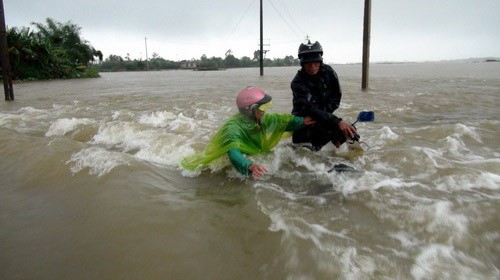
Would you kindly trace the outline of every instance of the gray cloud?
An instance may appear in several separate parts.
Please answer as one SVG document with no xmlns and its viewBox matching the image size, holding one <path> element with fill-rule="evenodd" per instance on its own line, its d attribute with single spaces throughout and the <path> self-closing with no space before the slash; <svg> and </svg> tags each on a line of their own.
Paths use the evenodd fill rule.
<svg viewBox="0 0 500 280">
<path fill-rule="evenodd" d="M 174 1 L 146 0 L 137 1 L 93 0 L 48 0 L 44 1 L 30 0 L 4 0 L 6 21 L 9 26 L 27 26 L 32 22 L 43 22 L 47 16 L 64 23 L 69 20 L 82 27 L 82 36 L 104 52 L 105 56 L 112 54 L 125 55 L 129 52 L 132 57 L 144 56 L 144 37 L 148 38 L 149 54 L 155 52 L 167 59 L 183 59 L 198 58 L 203 54 L 222 57 L 228 49 L 232 49 L 236 57 L 251 56 L 258 47 L 259 33 L 259 0 L 219 0 L 215 1 L 195 0 Z M 500 9 L 500 1 L 492 0 L 471 1 L 463 0 L 420 1 L 372 0 L 372 38 L 371 53 L 372 61 L 448 59 L 487 56 L 500 56 L 500 51 L 497 47 L 500 43 L 500 18 L 494 13 Z M 306 35 L 321 42 L 325 49 L 325 60 L 333 62 L 356 62 L 361 61 L 363 1 L 321 0 L 264 0 L 264 39 L 270 43 L 268 57 L 296 56 L 297 47 Z"/>
</svg>

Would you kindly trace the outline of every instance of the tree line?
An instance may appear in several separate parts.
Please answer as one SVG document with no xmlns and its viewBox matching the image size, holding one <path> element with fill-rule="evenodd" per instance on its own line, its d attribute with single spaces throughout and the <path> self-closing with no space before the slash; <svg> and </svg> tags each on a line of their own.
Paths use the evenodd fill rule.
<svg viewBox="0 0 500 280">
<path fill-rule="evenodd" d="M 207 58 L 206 54 L 197 59 L 178 61 L 173 61 L 162 58 L 157 53 L 153 53 L 152 58 L 147 60 L 138 59 L 131 59 L 129 54 L 125 58 L 113 54 L 104 59 L 101 51 L 97 50 L 87 41 L 80 37 L 80 27 L 70 22 L 62 23 L 48 17 L 44 23 L 31 23 L 32 27 L 12 27 L 7 30 L 7 39 L 8 49 L 11 66 L 11 75 L 14 80 L 26 80 L 70 78 L 99 77 L 99 71 L 134 71 L 180 69 L 211 70 L 245 67 L 259 67 L 260 50 L 255 51 L 253 58 L 246 56 L 237 59 L 229 49 L 224 58 L 218 57 Z M 271 59 L 265 58 L 263 62 L 265 67 L 290 66 L 299 65 L 299 60 L 290 55 L 283 58 Z"/>
<path fill-rule="evenodd" d="M 233 68 L 241 68 L 260 67 L 259 56 L 260 51 L 256 50 L 253 58 L 246 56 L 238 59 L 231 54 L 226 54 L 225 58 L 217 57 L 208 58 L 206 55 L 202 55 L 200 59 L 196 59 L 177 61 L 167 60 L 163 58 L 156 53 L 153 53 L 152 57 L 146 61 L 141 59 L 131 59 L 129 54 L 124 57 L 116 55 L 111 55 L 103 61 L 98 61 L 94 64 L 99 70 L 104 72 L 113 71 L 135 71 L 158 70 L 192 69 L 195 70 L 217 70 Z M 264 58 L 263 63 L 265 67 L 300 66 L 300 60 L 290 55 L 283 58 L 276 58 L 272 59 Z M 499 61 L 498 59 L 486 59 L 485 62 L 494 62 Z"/>
<path fill-rule="evenodd" d="M 147 60 L 137 59 L 132 60 L 128 54 L 125 58 L 117 55 L 111 55 L 102 62 L 98 64 L 98 68 L 103 71 L 134 71 L 157 70 L 185 69 L 204 70 L 215 70 L 231 68 L 256 67 L 260 65 L 259 59 L 260 51 L 256 51 L 253 58 L 245 56 L 239 59 L 237 58 L 228 51 L 226 54 L 225 58 L 215 57 L 208 58 L 206 55 L 202 55 L 199 59 L 176 61 L 167 60 L 163 58 L 156 53 L 153 53 L 152 58 Z M 286 56 L 283 58 L 267 59 L 266 57 L 263 61 L 264 67 L 295 66 L 300 65 L 300 61 L 292 56 Z"/>
<path fill-rule="evenodd" d="M 62 23 L 48 17 L 45 23 L 32 23 L 34 28 L 24 27 L 12 27 L 7 30 L 7 41 L 12 77 L 15 80 L 44 79 L 65 78 L 97 77 L 99 76 L 97 68 L 92 67 L 91 61 L 102 60 L 103 56 L 101 52 L 93 48 L 91 44 L 80 37 L 80 27 L 70 22 Z"/>
</svg>

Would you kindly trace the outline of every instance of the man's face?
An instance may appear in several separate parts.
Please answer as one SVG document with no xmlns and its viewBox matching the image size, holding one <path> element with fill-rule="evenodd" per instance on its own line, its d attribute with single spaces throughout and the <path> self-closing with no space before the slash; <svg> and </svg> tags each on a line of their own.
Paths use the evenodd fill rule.
<svg viewBox="0 0 500 280">
<path fill-rule="evenodd" d="M 266 112 L 257 109 L 256 111 L 255 109 L 255 113 L 256 119 L 260 121 L 260 119 L 261 121 L 263 117 L 265 113 Z"/>
<path fill-rule="evenodd" d="M 320 61 L 314 61 L 312 62 L 308 62 L 304 63 L 304 66 L 303 66 L 306 72 L 310 75 L 315 75 L 318 73 L 321 63 Z"/>
</svg>

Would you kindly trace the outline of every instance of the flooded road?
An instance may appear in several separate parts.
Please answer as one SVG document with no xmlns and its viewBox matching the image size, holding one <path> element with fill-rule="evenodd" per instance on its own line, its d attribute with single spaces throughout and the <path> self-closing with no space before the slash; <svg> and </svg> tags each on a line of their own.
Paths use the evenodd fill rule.
<svg viewBox="0 0 500 280">
<path fill-rule="evenodd" d="M 0 279 L 498 279 L 500 258 L 500 112 L 500 63 L 419 63 L 415 64 L 377 64 L 370 67 L 370 91 L 360 91 L 360 65 L 335 65 L 343 91 L 342 104 L 335 114 L 353 122 L 360 110 L 375 111 L 375 122 L 356 124 L 361 137 L 371 148 L 364 146 L 364 151 L 345 145 L 337 150 L 330 144 L 317 153 L 292 146 L 289 139 L 282 141 L 271 154 L 256 157 L 271 170 L 262 180 L 255 181 L 243 178 L 224 160 L 201 172 L 189 172 L 180 168 L 180 159 L 201 150 L 220 125 L 236 111 L 234 101 L 237 93 L 244 85 L 260 86 L 274 98 L 272 112 L 289 113 L 291 108 L 290 82 L 298 68 L 267 68 L 262 78 L 256 68 L 208 72 L 182 71 L 103 73 L 100 79 L 46 81 L 22 83 L 14 85 L 16 102 L 0 102 Z M 355 166 L 359 172 L 348 173 L 327 172 L 336 162 Z"/>
</svg>

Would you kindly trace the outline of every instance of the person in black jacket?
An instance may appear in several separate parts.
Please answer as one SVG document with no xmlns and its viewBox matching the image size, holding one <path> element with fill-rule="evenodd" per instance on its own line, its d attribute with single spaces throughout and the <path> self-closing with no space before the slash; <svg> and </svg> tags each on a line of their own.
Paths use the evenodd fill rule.
<svg viewBox="0 0 500 280">
<path fill-rule="evenodd" d="M 291 87 L 293 94 L 293 105 L 292 114 L 298 116 L 303 117 L 310 116 L 316 121 L 316 125 L 306 126 L 298 130 L 294 131 L 292 139 L 293 143 L 310 143 L 312 150 L 317 151 L 331 141 L 337 148 L 347 140 L 352 139 L 356 136 L 356 128 L 349 123 L 334 115 L 333 113 L 339 106 L 341 100 L 342 94 L 337 74 L 332 67 L 323 63 L 323 51 L 319 42 L 311 43 L 310 41 L 306 44 L 302 43 L 299 47 L 298 55 L 301 64 L 301 68 L 291 82 Z"/>
</svg>

